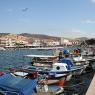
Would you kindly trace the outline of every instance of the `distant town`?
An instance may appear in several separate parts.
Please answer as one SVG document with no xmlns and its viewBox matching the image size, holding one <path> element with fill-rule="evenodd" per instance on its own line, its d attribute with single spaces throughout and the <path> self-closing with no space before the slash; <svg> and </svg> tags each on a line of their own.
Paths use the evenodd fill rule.
<svg viewBox="0 0 95 95">
<path fill-rule="evenodd" d="M 84 41 L 88 41 L 88 40 L 88 38 L 84 37 L 80 38 L 72 39 L 61 37 L 55 37 L 46 35 L 36 34 L 30 34 L 26 33 L 18 34 L 4 33 L 0 33 L 0 47 L 6 48 L 19 47 L 23 47 L 21 48 L 27 47 L 25 48 L 30 47 L 45 47 L 60 46 L 68 46 L 77 45 L 81 45 Z M 94 43 L 92 39 L 90 39 L 89 40 L 92 40 L 93 44 Z"/>
</svg>

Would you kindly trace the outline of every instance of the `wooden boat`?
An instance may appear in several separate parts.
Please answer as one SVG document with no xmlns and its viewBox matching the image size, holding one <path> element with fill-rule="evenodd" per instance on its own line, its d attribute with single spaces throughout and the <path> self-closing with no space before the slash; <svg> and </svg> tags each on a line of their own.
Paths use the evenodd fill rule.
<svg viewBox="0 0 95 95">
<path fill-rule="evenodd" d="M 57 56 L 47 55 L 25 55 L 25 57 L 31 58 L 31 63 L 33 66 L 40 67 L 46 67 L 44 68 L 48 67 L 51 67 L 54 62 L 57 62 Z"/>
<path fill-rule="evenodd" d="M 38 72 L 36 71 L 25 69 L 17 69 L 9 68 L 9 71 L 12 76 L 16 77 L 20 77 L 28 79 L 33 79 L 37 78 L 38 74 Z"/>
<path fill-rule="evenodd" d="M 49 85 L 58 83 L 60 80 L 67 81 L 69 81 L 71 77 L 72 76 L 69 72 L 65 74 L 60 74 L 62 75 L 58 74 L 57 76 L 51 75 L 51 72 L 41 71 L 42 70 L 37 71 L 39 70 L 35 71 L 24 69 L 16 69 L 18 70 L 14 69 L 11 69 L 10 72 L 11 75 L 15 77 L 19 77 L 29 79 L 39 79 L 37 80 L 41 79 L 40 80 L 42 79 L 41 83 L 42 81 L 44 83 L 46 79 L 47 81 L 48 86 Z M 40 79 L 39 77 L 40 75 Z M 52 72 L 52 74 L 53 74 L 53 73 Z"/>
<path fill-rule="evenodd" d="M 37 68 L 39 68 L 38 71 L 40 74 L 48 74 L 48 75 L 53 77 L 54 78 L 62 77 L 63 76 L 69 73 L 73 72 L 77 72 L 78 71 L 79 72 L 80 71 L 81 73 L 84 68 L 84 66 L 73 66 L 69 71 L 67 68 L 67 64 L 65 63 L 59 63 L 58 61 L 58 57 L 57 56 L 45 55 L 26 55 L 26 57 L 30 57 L 32 60 L 32 65 L 36 67 Z"/>
<path fill-rule="evenodd" d="M 62 87 L 53 85 L 51 86 L 45 85 L 41 86 L 43 85 L 37 85 L 36 89 L 37 87 L 37 94 L 34 95 L 60 95 L 64 90 Z"/>
</svg>

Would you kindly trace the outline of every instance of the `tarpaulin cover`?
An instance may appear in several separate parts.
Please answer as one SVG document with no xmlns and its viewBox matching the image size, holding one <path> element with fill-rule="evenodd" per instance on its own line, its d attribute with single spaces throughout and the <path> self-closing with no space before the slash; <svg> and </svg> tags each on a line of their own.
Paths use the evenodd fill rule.
<svg viewBox="0 0 95 95">
<path fill-rule="evenodd" d="M 33 95 L 36 84 L 36 81 L 34 80 L 26 79 L 19 77 L 14 77 L 10 74 L 6 74 L 2 76 L 0 76 L 0 88 L 2 88 L 4 90 L 12 92 L 16 92 L 20 94 L 7 94 L 10 95 Z"/>
</svg>

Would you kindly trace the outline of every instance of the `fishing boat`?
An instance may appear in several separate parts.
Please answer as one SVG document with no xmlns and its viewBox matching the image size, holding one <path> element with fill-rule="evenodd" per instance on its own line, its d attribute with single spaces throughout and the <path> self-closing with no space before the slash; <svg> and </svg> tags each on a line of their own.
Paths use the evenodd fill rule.
<svg viewBox="0 0 95 95">
<path fill-rule="evenodd" d="M 81 72 L 84 68 L 84 66 L 76 66 L 70 67 L 72 68 L 68 70 L 68 65 L 67 64 L 63 62 L 62 64 L 62 62 L 58 62 L 58 57 L 57 56 L 45 55 L 26 55 L 26 57 L 30 57 L 32 60 L 31 64 L 32 62 L 32 66 L 36 67 L 38 72 L 41 74 L 48 74 L 49 76 L 49 77 L 53 78 L 51 77 L 56 78 L 57 78 L 67 75 L 72 73 L 70 72 L 76 72 L 77 73 L 78 71 L 78 74 L 80 70 Z"/>
<path fill-rule="evenodd" d="M 38 78 L 39 75 L 40 77 L 43 76 L 41 77 L 48 80 L 47 84 L 49 85 L 58 83 L 60 80 L 69 81 L 72 75 L 70 72 L 65 73 L 61 74 L 57 74 L 55 75 L 56 72 L 51 72 L 48 70 L 43 70 L 45 69 L 41 70 L 43 69 L 37 69 L 33 70 L 32 67 L 34 66 L 30 67 L 32 66 L 28 66 L 29 68 L 30 69 L 26 68 L 28 69 L 12 69 L 14 68 L 10 69 L 10 74 L 15 77 L 20 77 L 24 78 L 33 79 Z"/>
<path fill-rule="evenodd" d="M 73 65 L 80 65 L 78 66 L 83 65 L 88 65 L 86 64 L 87 62 L 87 61 L 81 53 L 82 53 L 81 49 L 75 49 L 71 51 L 67 50 L 68 49 L 64 49 L 62 50 L 61 50 L 63 54 L 62 56 L 64 57 L 65 56 L 69 56 L 67 58 L 71 60 L 73 60 L 71 61 L 75 64 Z"/>
<path fill-rule="evenodd" d="M 24 58 L 30 58 L 31 60 L 31 62 L 30 62 L 32 66 L 36 66 L 34 67 L 42 69 L 47 69 L 51 68 L 53 63 L 56 62 L 57 62 L 57 56 L 47 55 L 25 55 Z"/>
<path fill-rule="evenodd" d="M 31 70 L 27 69 L 23 69 L 21 68 L 17 69 L 13 68 L 8 68 L 10 74 L 15 77 L 19 77 L 29 79 L 36 79 L 38 75 L 38 72 L 33 70 L 33 67 L 32 69 L 33 65 L 31 68 L 32 68 Z"/>
<path fill-rule="evenodd" d="M 82 55 L 74 55 L 73 53 L 72 58 L 73 62 L 77 65 L 86 65 L 87 64 L 87 60 L 85 58 L 84 59 Z"/>
</svg>

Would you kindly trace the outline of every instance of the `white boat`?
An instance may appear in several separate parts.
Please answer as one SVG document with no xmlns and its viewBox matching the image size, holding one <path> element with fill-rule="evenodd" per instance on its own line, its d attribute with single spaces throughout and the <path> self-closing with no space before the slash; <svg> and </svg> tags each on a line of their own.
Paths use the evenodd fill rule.
<svg viewBox="0 0 95 95">
<path fill-rule="evenodd" d="M 73 55 L 72 59 L 75 64 L 78 65 L 82 65 L 86 64 L 87 60 L 85 58 L 84 59 L 82 55 Z"/>
<path fill-rule="evenodd" d="M 44 73 L 53 74 L 53 77 L 57 77 L 55 78 L 60 77 L 66 75 L 67 73 L 79 71 L 84 69 L 84 67 L 82 66 L 76 66 L 72 67 L 69 71 L 67 67 L 69 66 L 65 63 L 59 63 L 58 61 L 58 57 L 57 56 L 45 55 L 26 55 L 26 57 L 30 57 L 31 58 L 33 62 L 32 65 L 38 68 L 40 68 L 39 71 L 40 73 Z"/>
</svg>

